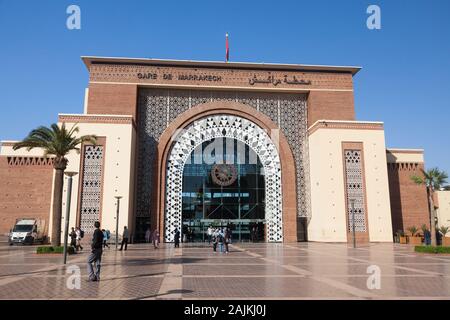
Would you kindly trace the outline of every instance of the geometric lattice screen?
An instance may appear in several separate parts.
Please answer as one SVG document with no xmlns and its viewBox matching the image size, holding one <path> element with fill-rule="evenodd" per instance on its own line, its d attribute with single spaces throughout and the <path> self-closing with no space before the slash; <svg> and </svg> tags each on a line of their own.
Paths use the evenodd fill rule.
<svg viewBox="0 0 450 320">
<path fill-rule="evenodd" d="M 103 156 L 104 158 L 103 150 L 103 146 L 86 145 L 84 149 L 84 153 L 83 158 L 84 158 L 82 184 L 81 196 L 80 217 L 80 225 L 81 229 L 88 233 L 93 233 L 95 228 L 94 223 L 95 221 L 99 221 L 100 215 L 100 205 L 101 207 L 100 199 L 102 186 Z"/>
<path fill-rule="evenodd" d="M 161 134 L 174 119 L 182 113 L 198 104 L 215 101 L 233 101 L 247 105 L 264 114 L 277 124 L 286 137 L 293 153 L 296 167 L 297 193 L 297 215 L 301 217 L 310 217 L 308 134 L 307 130 L 307 99 L 305 94 L 297 93 L 274 93 L 231 91 L 164 89 L 140 88 L 139 92 L 138 105 L 138 165 L 136 201 L 136 218 L 150 218 L 152 207 L 150 202 L 154 193 L 154 171 L 157 161 L 157 147 Z"/>
<path fill-rule="evenodd" d="M 164 237 L 166 242 L 173 242 L 175 228 L 180 229 L 182 221 L 182 200 L 183 172 L 185 164 L 196 147 L 209 140 L 220 138 L 227 138 L 239 140 L 249 146 L 258 156 L 264 168 L 265 188 L 265 217 L 268 233 L 267 238 L 268 242 L 281 242 L 283 238 L 282 225 L 282 201 L 281 178 L 281 166 L 278 151 L 268 134 L 256 124 L 246 119 L 232 115 L 223 114 L 210 116 L 196 120 L 185 128 L 174 138 L 174 142 L 170 151 L 167 163 L 166 186 L 166 204 Z"/>
<path fill-rule="evenodd" d="M 347 211 L 349 233 L 353 231 L 353 218 L 355 225 L 355 232 L 367 232 L 365 212 L 364 193 L 362 163 L 362 150 L 344 150 L 345 154 L 345 165 L 346 183 Z M 351 200 L 354 200 L 354 207 L 352 209 Z"/>
</svg>

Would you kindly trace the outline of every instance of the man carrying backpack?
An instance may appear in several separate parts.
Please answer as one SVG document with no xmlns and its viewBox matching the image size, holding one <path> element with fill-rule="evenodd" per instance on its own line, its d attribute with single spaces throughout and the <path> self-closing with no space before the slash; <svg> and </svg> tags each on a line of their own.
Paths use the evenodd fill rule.
<svg viewBox="0 0 450 320">
<path fill-rule="evenodd" d="M 107 246 L 109 250 L 109 246 L 107 242 L 109 238 L 108 235 L 108 231 L 104 229 L 102 229 L 103 237 L 103 248 L 104 250 Z"/>
</svg>

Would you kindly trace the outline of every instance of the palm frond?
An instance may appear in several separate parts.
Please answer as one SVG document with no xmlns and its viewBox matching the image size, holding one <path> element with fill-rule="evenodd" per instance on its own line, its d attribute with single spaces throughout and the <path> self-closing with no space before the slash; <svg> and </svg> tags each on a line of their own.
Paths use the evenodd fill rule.
<svg viewBox="0 0 450 320">
<path fill-rule="evenodd" d="M 71 137 L 76 133 L 80 132 L 79 131 L 78 123 L 75 123 L 70 130 L 68 135 Z"/>
<path fill-rule="evenodd" d="M 421 185 L 425 184 L 425 179 L 422 177 L 415 175 L 414 175 L 409 178 L 415 183 L 419 185 Z"/>
<path fill-rule="evenodd" d="M 65 123 L 63 123 L 59 126 L 58 124 L 53 124 L 49 127 L 39 127 L 31 131 L 27 137 L 22 141 L 15 144 L 13 148 L 17 150 L 21 148 L 26 148 L 30 150 L 34 148 L 41 148 L 43 151 L 45 156 L 52 155 L 59 159 L 63 159 L 73 150 L 79 152 L 81 143 L 90 142 L 94 144 L 96 143 L 96 136 L 90 135 L 85 135 L 80 137 L 76 137 L 76 133 L 80 132 L 76 124 L 68 130 Z"/>
</svg>

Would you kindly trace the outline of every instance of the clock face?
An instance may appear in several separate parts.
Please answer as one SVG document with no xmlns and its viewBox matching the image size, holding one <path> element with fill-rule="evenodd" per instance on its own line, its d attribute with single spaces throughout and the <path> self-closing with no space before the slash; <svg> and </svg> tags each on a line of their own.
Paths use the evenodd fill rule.
<svg viewBox="0 0 450 320">
<path fill-rule="evenodd" d="M 212 167 L 211 172 L 212 181 L 216 184 L 222 186 L 229 186 L 235 182 L 237 178 L 237 172 L 236 167 L 230 164 L 217 164 Z"/>
</svg>

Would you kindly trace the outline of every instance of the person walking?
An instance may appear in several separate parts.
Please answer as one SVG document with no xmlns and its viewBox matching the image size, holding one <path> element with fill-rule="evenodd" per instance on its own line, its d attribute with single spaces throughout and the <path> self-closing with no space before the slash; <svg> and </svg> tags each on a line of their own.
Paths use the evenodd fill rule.
<svg viewBox="0 0 450 320">
<path fill-rule="evenodd" d="M 213 233 L 213 229 L 210 225 L 207 230 L 208 243 L 211 244 L 212 236 Z"/>
<path fill-rule="evenodd" d="M 155 231 L 154 230 L 152 238 L 153 244 L 155 249 L 158 249 L 159 245 L 159 232 L 156 228 Z"/>
<path fill-rule="evenodd" d="M 82 244 L 81 246 L 81 241 L 84 236 L 84 232 L 79 228 L 81 227 L 77 227 L 75 231 L 76 233 L 76 251 L 82 251 L 83 249 Z"/>
<path fill-rule="evenodd" d="M 229 245 L 231 242 L 231 230 L 228 228 L 226 228 L 225 231 L 224 239 L 225 249 L 225 253 L 228 254 L 229 252 Z"/>
<path fill-rule="evenodd" d="M 75 231 L 75 229 L 76 228 L 72 227 L 69 236 L 71 240 L 70 241 L 70 246 L 74 248 L 75 250 L 76 248 L 76 243 L 77 235 Z"/>
<path fill-rule="evenodd" d="M 109 250 L 109 245 L 107 244 L 107 240 L 109 239 L 107 231 L 104 229 L 102 229 L 103 237 L 103 249 L 107 247 L 108 247 Z"/>
<path fill-rule="evenodd" d="M 232 229 L 231 227 L 227 227 L 227 230 L 229 234 L 228 236 L 229 240 L 228 244 L 232 244 Z"/>
<path fill-rule="evenodd" d="M 181 239 L 181 243 L 185 243 L 187 242 L 187 238 L 188 228 L 186 225 L 183 225 L 181 229 L 181 233 L 182 235 Z"/>
<path fill-rule="evenodd" d="M 87 279 L 90 281 L 99 281 L 100 279 L 101 261 L 103 241 L 103 233 L 100 229 L 100 222 L 96 221 L 94 224 L 95 228 L 93 235 L 91 246 L 91 253 L 88 258 L 87 265 L 89 278 Z"/>
<path fill-rule="evenodd" d="M 119 251 L 122 251 L 124 244 L 125 246 L 125 250 L 126 252 L 128 243 L 129 235 L 129 231 L 127 227 L 128 226 L 124 226 L 123 234 L 122 236 L 121 249 L 120 247 Z"/>
<path fill-rule="evenodd" d="M 218 234 L 217 230 L 213 230 L 212 235 L 213 251 L 216 252 L 217 250 L 218 238 Z"/>
<path fill-rule="evenodd" d="M 189 227 L 187 231 L 187 242 L 191 242 L 191 228 Z"/>
<path fill-rule="evenodd" d="M 218 234 L 219 251 L 221 253 L 225 252 L 224 251 L 224 237 L 223 230 L 220 230 Z"/>
<path fill-rule="evenodd" d="M 146 231 L 145 235 L 145 239 L 146 243 L 150 243 L 151 237 L 151 231 L 149 227 Z"/>
<path fill-rule="evenodd" d="M 428 229 L 424 231 L 424 239 L 425 245 L 431 245 L 431 233 Z"/>
<path fill-rule="evenodd" d="M 179 248 L 180 240 L 180 232 L 177 227 L 175 230 L 174 240 L 175 248 Z"/>
</svg>

